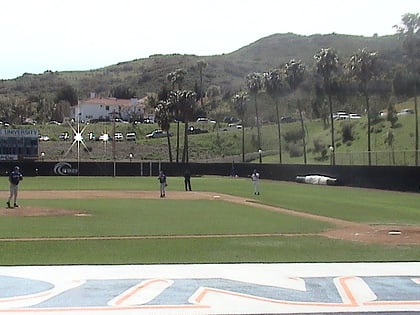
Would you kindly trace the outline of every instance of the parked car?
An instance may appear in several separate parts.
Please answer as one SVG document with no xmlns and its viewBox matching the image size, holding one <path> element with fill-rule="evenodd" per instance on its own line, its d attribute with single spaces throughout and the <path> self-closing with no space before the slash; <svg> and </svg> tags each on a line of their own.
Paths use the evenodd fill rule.
<svg viewBox="0 0 420 315">
<path fill-rule="evenodd" d="M 40 141 L 49 141 L 50 139 L 51 138 L 47 135 L 40 135 L 39 138 Z"/>
<path fill-rule="evenodd" d="M 291 123 L 297 121 L 297 119 L 290 116 L 284 116 L 280 118 L 280 122 L 283 123 Z"/>
<path fill-rule="evenodd" d="M 130 122 L 121 119 L 119 118 L 115 118 L 115 122 L 120 123 L 127 124 Z"/>
<path fill-rule="evenodd" d="M 197 134 L 208 133 L 208 130 L 203 129 L 192 126 L 189 126 L 187 131 L 189 135 L 190 134 Z"/>
<path fill-rule="evenodd" d="M 69 140 L 70 136 L 69 138 L 69 134 L 68 132 L 64 132 L 60 134 L 59 137 L 60 140 L 65 141 Z"/>
<path fill-rule="evenodd" d="M 48 124 L 53 125 L 61 125 L 61 123 L 57 121 L 51 120 L 53 121 L 49 121 Z"/>
<path fill-rule="evenodd" d="M 219 130 L 224 131 L 231 131 L 237 129 L 242 129 L 242 125 L 240 124 L 231 123 L 226 126 L 220 128 Z"/>
<path fill-rule="evenodd" d="M 167 137 L 167 132 L 159 129 L 155 129 L 155 130 L 148 134 L 146 134 L 146 138 L 150 139 L 151 138 L 158 138 Z M 169 136 L 172 136 L 172 134 L 169 134 Z"/>
<path fill-rule="evenodd" d="M 110 134 L 105 133 L 103 134 L 100 136 L 99 136 L 97 140 L 100 141 L 104 141 L 104 142 L 112 140 L 112 138 L 108 135 Z"/>
<path fill-rule="evenodd" d="M 242 125 L 241 124 L 233 123 L 229 123 L 228 126 L 230 128 L 242 129 Z"/>
<path fill-rule="evenodd" d="M 396 115 L 406 115 L 413 114 L 415 113 L 413 109 L 405 108 L 407 109 L 404 109 L 397 113 L 399 114 Z"/>
<path fill-rule="evenodd" d="M 114 135 L 114 140 L 117 141 L 123 141 L 124 139 L 123 133 L 119 132 L 116 132 Z"/>
<path fill-rule="evenodd" d="M 89 132 L 88 135 L 88 139 L 91 141 L 96 140 L 95 134 L 93 132 Z"/>
<path fill-rule="evenodd" d="M 349 119 L 350 117 L 350 116 L 347 112 L 341 111 L 337 112 L 333 114 L 333 119 L 336 120 L 340 120 Z"/>
<path fill-rule="evenodd" d="M 224 122 L 227 123 L 239 123 L 240 121 L 240 119 L 235 117 L 224 117 Z"/>
<path fill-rule="evenodd" d="M 136 133 L 134 132 L 128 132 L 126 135 L 126 141 L 136 141 Z"/>
<path fill-rule="evenodd" d="M 199 123 L 216 123 L 216 121 L 215 120 L 204 117 L 201 117 L 197 118 L 196 122 Z"/>
<path fill-rule="evenodd" d="M 197 118 L 196 122 L 199 122 L 197 123 L 201 122 L 206 123 L 210 121 L 209 118 L 204 117 L 201 117 Z"/>
<path fill-rule="evenodd" d="M 350 119 L 360 119 L 361 117 L 361 115 L 354 113 L 350 113 L 349 116 Z"/>
</svg>

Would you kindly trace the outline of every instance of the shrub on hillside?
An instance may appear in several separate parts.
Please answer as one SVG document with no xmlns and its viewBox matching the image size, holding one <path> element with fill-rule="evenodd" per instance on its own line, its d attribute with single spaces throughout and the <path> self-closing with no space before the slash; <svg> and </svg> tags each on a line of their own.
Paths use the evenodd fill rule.
<svg viewBox="0 0 420 315">
<path fill-rule="evenodd" d="M 322 153 L 323 150 L 326 150 L 326 145 L 323 140 L 319 139 L 314 139 L 313 142 L 314 147 L 313 151 L 316 153 Z"/>
<path fill-rule="evenodd" d="M 289 143 L 286 148 L 289 153 L 290 157 L 299 157 L 303 155 L 303 150 L 301 146 L 295 143 Z"/>
<path fill-rule="evenodd" d="M 292 142 L 295 143 L 303 139 L 303 133 L 301 129 L 295 129 L 297 130 L 293 130 L 287 131 L 284 135 L 284 140 L 288 143 Z"/>
<path fill-rule="evenodd" d="M 350 142 L 354 140 L 353 129 L 353 124 L 351 123 L 343 123 L 341 127 L 342 139 L 343 143 Z"/>
</svg>

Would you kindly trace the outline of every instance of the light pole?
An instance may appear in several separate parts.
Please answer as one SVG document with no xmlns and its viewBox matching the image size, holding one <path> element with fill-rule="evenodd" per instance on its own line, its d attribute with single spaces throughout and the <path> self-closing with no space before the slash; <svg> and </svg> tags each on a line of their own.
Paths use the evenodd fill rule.
<svg viewBox="0 0 420 315">
<path fill-rule="evenodd" d="M 262 161 L 262 149 L 260 148 L 258 150 L 259 158 L 259 162 L 261 165 Z"/>
<path fill-rule="evenodd" d="M 40 154 L 41 158 L 42 163 L 43 162 L 45 157 L 45 153 L 43 150 Z"/>
<path fill-rule="evenodd" d="M 333 165 L 334 165 L 334 155 L 333 157 L 334 153 L 334 148 L 331 144 L 329 147 L 330 155 L 330 164 Z"/>
<path fill-rule="evenodd" d="M 134 156 L 133 153 L 129 153 L 129 155 L 130 163 L 131 163 Z"/>
</svg>

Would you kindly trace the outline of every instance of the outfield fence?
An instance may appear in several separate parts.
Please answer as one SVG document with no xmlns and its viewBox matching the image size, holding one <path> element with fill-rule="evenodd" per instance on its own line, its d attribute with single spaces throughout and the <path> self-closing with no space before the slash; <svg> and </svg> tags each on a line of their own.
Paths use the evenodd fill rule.
<svg viewBox="0 0 420 315">
<path fill-rule="evenodd" d="M 248 178 L 255 168 L 260 172 L 261 178 L 266 179 L 284 181 L 297 181 L 299 177 L 310 175 L 320 175 L 336 179 L 336 184 L 344 186 L 370 188 L 416 192 L 420 192 L 420 167 L 414 166 L 374 165 L 369 166 L 363 165 L 342 165 L 298 164 L 252 163 L 225 162 L 221 163 L 193 163 L 183 164 L 164 162 L 128 162 L 110 161 L 106 162 L 92 161 L 87 162 L 69 161 L 50 161 L 46 162 L 30 161 L 13 162 L 9 161 L 0 163 L 0 174 L 6 176 L 17 163 L 25 176 L 148 176 L 158 176 L 160 170 L 164 170 L 167 176 L 182 176 L 187 168 L 193 176 L 214 175 Z"/>
</svg>

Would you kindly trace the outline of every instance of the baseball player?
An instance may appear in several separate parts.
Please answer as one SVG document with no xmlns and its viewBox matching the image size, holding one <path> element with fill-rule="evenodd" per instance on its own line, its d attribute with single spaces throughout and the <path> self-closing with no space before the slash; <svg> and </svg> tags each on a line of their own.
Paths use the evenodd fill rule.
<svg viewBox="0 0 420 315">
<path fill-rule="evenodd" d="M 189 168 L 186 168 L 184 174 L 184 179 L 185 191 L 189 191 L 193 190 L 191 188 L 191 173 Z"/>
<path fill-rule="evenodd" d="M 159 174 L 158 178 L 160 185 L 160 198 L 165 197 L 166 193 L 166 189 L 167 183 L 166 176 L 163 171 L 160 171 Z"/>
<path fill-rule="evenodd" d="M 10 195 L 7 202 L 7 207 L 9 208 L 19 207 L 17 203 L 18 189 L 19 182 L 23 180 L 23 176 L 21 172 L 19 166 L 15 166 L 12 172 L 11 171 L 9 175 L 10 189 Z M 13 207 L 11 207 L 10 201 L 11 203 L 12 197 L 14 202 Z"/>
<path fill-rule="evenodd" d="M 251 178 L 253 186 L 255 196 L 260 194 L 259 187 L 260 174 L 258 173 L 256 169 L 255 168 L 252 174 L 251 173 Z"/>
</svg>

